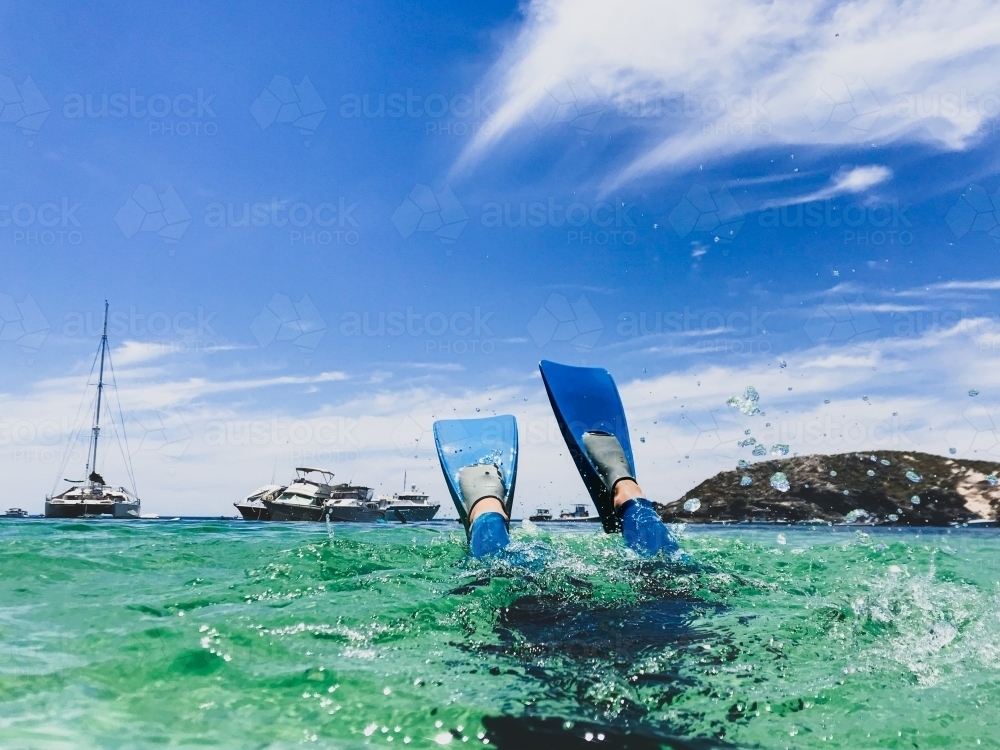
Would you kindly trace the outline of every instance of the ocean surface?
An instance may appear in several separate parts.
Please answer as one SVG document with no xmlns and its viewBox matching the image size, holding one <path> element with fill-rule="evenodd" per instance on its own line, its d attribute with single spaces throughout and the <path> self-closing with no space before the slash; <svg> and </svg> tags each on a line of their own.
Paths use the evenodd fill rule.
<svg viewBox="0 0 1000 750">
<path fill-rule="evenodd" d="M 514 544 L 503 558 L 483 563 L 465 558 L 463 532 L 453 522 L 401 525 L 306 525 L 193 520 L 148 522 L 7 520 L 0 522 L 0 746 L 5 748 L 286 747 L 482 746 L 555 750 L 573 747 L 954 748 L 997 747 L 1000 730 L 1000 535 L 997 531 L 754 526 L 688 527 L 679 530 L 688 559 L 644 563 L 594 525 L 514 525 Z"/>
</svg>

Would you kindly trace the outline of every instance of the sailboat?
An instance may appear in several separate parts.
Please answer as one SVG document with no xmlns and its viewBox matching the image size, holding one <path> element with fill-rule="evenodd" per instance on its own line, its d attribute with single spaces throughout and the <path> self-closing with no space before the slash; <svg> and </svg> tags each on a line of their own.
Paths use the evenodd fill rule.
<svg viewBox="0 0 1000 750">
<path fill-rule="evenodd" d="M 101 430 L 100 421 L 105 386 L 104 377 L 106 359 L 113 375 L 113 367 L 108 346 L 107 326 L 108 320 L 108 302 L 105 301 L 103 332 L 99 349 L 95 357 L 94 364 L 100 363 L 94 416 L 84 480 L 64 479 L 73 486 L 61 493 L 47 496 L 45 502 L 45 517 L 50 518 L 69 518 L 108 515 L 118 518 L 138 518 L 140 514 L 140 501 L 135 492 L 133 473 L 127 451 L 123 451 L 127 472 L 132 480 L 132 491 L 119 487 L 110 486 L 98 471 L 98 458 L 99 438 Z M 122 435 L 124 435 L 124 423 L 122 423 Z M 67 460 L 71 451 L 67 451 Z"/>
</svg>

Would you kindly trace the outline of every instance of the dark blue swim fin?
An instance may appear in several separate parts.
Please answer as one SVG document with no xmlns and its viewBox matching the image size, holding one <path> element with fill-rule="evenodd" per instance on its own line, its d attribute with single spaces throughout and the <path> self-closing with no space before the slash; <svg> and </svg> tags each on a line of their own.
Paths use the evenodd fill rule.
<svg viewBox="0 0 1000 750">
<path fill-rule="evenodd" d="M 469 512 L 479 498 L 475 497 L 469 498 L 463 495 L 460 474 L 469 467 L 482 467 L 487 480 L 496 488 L 487 493 L 493 496 L 503 493 L 501 500 L 510 519 L 514 496 L 517 469 L 518 447 L 518 436 L 516 418 L 510 414 L 493 417 L 474 419 L 441 420 L 434 423 L 433 430 L 438 456 L 449 491 L 464 526 L 469 532 Z M 483 479 L 472 479 L 472 486 L 482 485 Z M 465 485 L 470 486 L 469 478 L 466 474 Z"/>
<path fill-rule="evenodd" d="M 601 518 L 604 530 L 609 533 L 621 531 L 621 523 L 615 512 L 612 489 L 608 487 L 584 448 L 583 435 L 587 432 L 602 432 L 614 435 L 620 444 L 625 456 L 631 476 L 635 477 L 634 462 L 624 410 L 617 388 L 610 374 L 604 368 L 575 367 L 542 360 L 539 366 L 549 399 L 566 444 Z"/>
</svg>

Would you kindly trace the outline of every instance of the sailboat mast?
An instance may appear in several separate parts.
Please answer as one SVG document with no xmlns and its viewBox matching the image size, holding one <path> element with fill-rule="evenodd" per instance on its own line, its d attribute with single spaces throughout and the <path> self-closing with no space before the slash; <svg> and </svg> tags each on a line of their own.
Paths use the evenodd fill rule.
<svg viewBox="0 0 1000 750">
<path fill-rule="evenodd" d="M 103 388 L 103 374 L 107 341 L 108 303 L 106 299 L 105 305 L 101 351 L 99 376 L 92 442 L 93 471 L 97 472 L 97 456 L 98 438 L 100 430 L 99 421 L 101 411 Z"/>
</svg>

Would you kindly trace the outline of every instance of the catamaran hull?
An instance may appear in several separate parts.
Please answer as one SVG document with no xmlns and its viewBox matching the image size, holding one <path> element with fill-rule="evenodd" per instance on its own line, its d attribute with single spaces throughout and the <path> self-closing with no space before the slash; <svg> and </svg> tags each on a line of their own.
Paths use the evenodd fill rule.
<svg viewBox="0 0 1000 750">
<path fill-rule="evenodd" d="M 440 507 L 439 505 L 416 505 L 414 506 L 389 506 L 385 511 L 385 517 L 387 521 L 397 521 L 405 519 L 405 522 L 410 522 L 429 521 L 433 519 Z"/>
<path fill-rule="evenodd" d="M 79 518 L 85 516 L 109 516 L 120 519 L 131 519 L 139 517 L 139 504 L 123 502 L 82 502 L 54 503 L 46 500 L 45 507 L 45 518 Z"/>
</svg>

